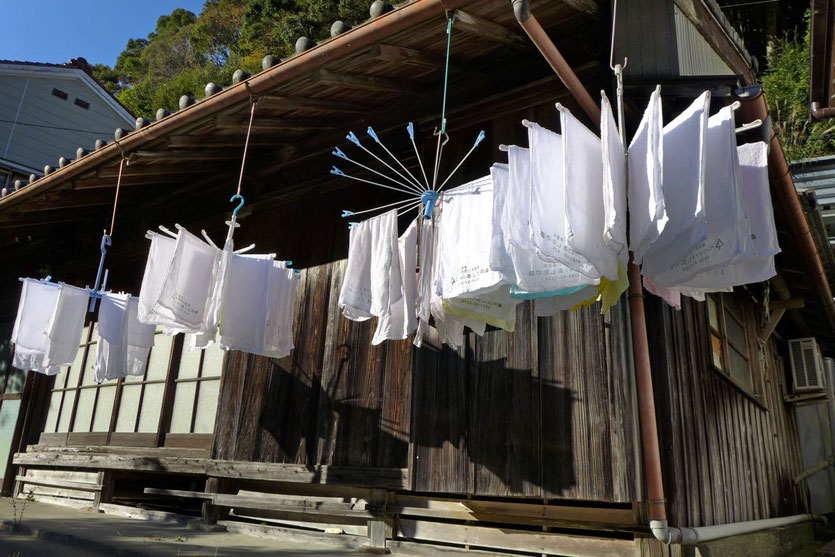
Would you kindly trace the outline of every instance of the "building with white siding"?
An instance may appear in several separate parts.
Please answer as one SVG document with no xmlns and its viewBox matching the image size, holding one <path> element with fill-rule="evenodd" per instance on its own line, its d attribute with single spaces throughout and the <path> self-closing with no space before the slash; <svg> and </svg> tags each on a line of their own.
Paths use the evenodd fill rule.
<svg viewBox="0 0 835 557">
<path fill-rule="evenodd" d="M 89 66 L 83 57 L 62 65 L 0 60 L 0 188 L 13 188 L 15 179 L 27 180 L 30 174 L 41 176 L 45 163 L 56 166 L 60 157 L 74 158 L 78 146 L 91 150 L 97 138 L 110 136 L 116 127 L 133 127 L 134 116 L 88 73 Z"/>
</svg>

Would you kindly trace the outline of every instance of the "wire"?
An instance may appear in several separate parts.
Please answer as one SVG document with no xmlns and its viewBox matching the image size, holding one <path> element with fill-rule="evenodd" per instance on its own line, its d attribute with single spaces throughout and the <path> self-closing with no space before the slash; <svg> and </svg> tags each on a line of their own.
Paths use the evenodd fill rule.
<svg viewBox="0 0 835 557">
<path fill-rule="evenodd" d="M 240 172 L 236 195 L 240 197 L 245 165 L 251 132 L 257 102 L 257 98 L 251 97 L 250 101 L 251 103 L 251 111 L 244 147 Z"/>
<path fill-rule="evenodd" d="M 730 8 L 744 6 L 754 5 L 759 4 L 763 4 L 779 2 L 781 0 L 759 0 L 751 2 L 746 2 L 734 4 L 720 5 L 719 8 Z"/>
<path fill-rule="evenodd" d="M 0 123 L 8 123 L 16 125 L 50 129 L 64 131 L 70 131 L 100 135 L 108 135 L 114 132 L 111 131 L 102 132 L 63 127 L 22 122 L 4 119 L 0 119 Z"/>
<path fill-rule="evenodd" d="M 124 155 L 120 161 L 115 195 L 110 229 L 107 235 L 112 237 L 115 224 L 116 213 L 121 183 L 123 167 L 126 159 Z"/>
</svg>

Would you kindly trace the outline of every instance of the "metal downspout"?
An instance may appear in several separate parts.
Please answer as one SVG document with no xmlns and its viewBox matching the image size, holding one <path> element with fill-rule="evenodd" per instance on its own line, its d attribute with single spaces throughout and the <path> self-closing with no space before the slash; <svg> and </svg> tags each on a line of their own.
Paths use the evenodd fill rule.
<svg viewBox="0 0 835 557">
<path fill-rule="evenodd" d="M 629 273 L 629 293 L 633 346 L 638 392 L 643 455 L 649 505 L 650 528 L 655 538 L 666 544 L 692 544 L 794 524 L 817 519 L 812 515 L 808 514 L 703 527 L 669 527 L 667 521 L 651 372 L 640 266 L 633 264 L 630 253 Z M 600 108 L 586 90 L 536 19 L 531 13 L 528 0 L 511 0 L 517 20 L 533 42 L 593 122 L 600 123 Z M 782 196 L 793 197 L 793 204 L 789 204 L 795 222 L 793 226 L 805 231 L 802 252 L 814 256 L 816 270 L 813 274 L 824 296 L 828 297 L 827 312 L 832 305 L 831 316 L 835 317 L 835 306 L 819 258 L 797 198 L 782 152 L 775 136 L 771 141 L 777 145 L 769 153 L 769 167 L 776 166 L 783 183 Z M 762 110 L 762 115 L 747 115 L 746 121 L 768 116 L 764 100 L 757 101 L 761 94 L 747 100 Z M 778 166 L 777 156 L 782 161 Z"/>
<path fill-rule="evenodd" d="M 633 263 L 631 257 L 628 268 L 629 284 L 629 296 L 633 350 L 637 384 L 643 457 L 651 524 L 666 530 L 667 520 L 652 381 L 640 267 Z M 533 42 L 595 125 L 599 125 L 601 112 L 598 105 L 587 91 L 531 12 L 528 0 L 511 0 L 517 20 Z"/>
</svg>

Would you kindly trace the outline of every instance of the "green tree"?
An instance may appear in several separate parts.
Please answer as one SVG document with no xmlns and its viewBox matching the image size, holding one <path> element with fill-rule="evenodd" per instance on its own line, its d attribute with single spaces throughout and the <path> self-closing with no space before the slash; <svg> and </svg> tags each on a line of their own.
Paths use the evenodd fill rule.
<svg viewBox="0 0 835 557">
<path fill-rule="evenodd" d="M 228 84 L 235 69 L 239 68 L 252 73 L 260 70 L 261 59 L 267 54 L 285 57 L 293 53 L 296 39 L 303 36 L 321 40 L 328 36 L 331 24 L 338 19 L 354 24 L 367 19 L 370 0 L 206 0 L 199 16 L 181 8 L 159 18 L 155 29 L 145 38 L 128 39 L 125 50 L 120 54 L 112 71 L 104 65 L 96 69 L 96 76 L 137 116 L 152 117 L 157 108 L 175 109 L 180 96 L 186 94 L 202 98 L 205 84 L 210 81 L 223 85 Z"/>
<path fill-rule="evenodd" d="M 807 15 L 807 30 L 803 37 L 790 33 L 775 41 L 769 61 L 769 68 L 762 80 L 772 116 L 775 130 L 781 142 L 785 154 L 789 162 L 826 155 L 835 154 L 835 126 L 830 122 L 811 122 L 809 114 L 810 92 L 810 61 L 808 22 Z"/>
</svg>

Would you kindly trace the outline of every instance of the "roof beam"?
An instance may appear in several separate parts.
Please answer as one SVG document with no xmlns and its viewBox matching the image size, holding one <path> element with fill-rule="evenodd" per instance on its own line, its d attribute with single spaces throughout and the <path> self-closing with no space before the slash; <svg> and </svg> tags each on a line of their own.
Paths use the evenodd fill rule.
<svg viewBox="0 0 835 557">
<path fill-rule="evenodd" d="M 134 151 L 129 155 L 131 162 L 158 161 L 207 160 L 226 160 L 240 157 L 240 153 L 231 149 L 215 150 L 199 149 L 192 151 L 167 150 L 160 151 Z"/>
<path fill-rule="evenodd" d="M 425 91 L 425 87 L 414 83 L 410 83 L 403 80 L 397 80 L 364 75 L 340 73 L 327 70 L 318 70 L 313 73 L 312 81 L 330 85 L 336 85 L 351 89 L 357 89 L 366 90 L 383 93 L 395 93 L 409 96 L 422 95 Z"/>
<path fill-rule="evenodd" d="M 252 124 L 252 133 L 299 132 L 307 132 L 314 131 L 331 130 L 334 125 L 318 120 L 282 119 L 278 118 L 274 118 L 259 121 L 256 116 Z M 249 121 L 250 120 L 223 121 L 218 122 L 215 130 L 227 130 L 246 131 Z"/>
<path fill-rule="evenodd" d="M 458 30 L 495 42 L 497 42 L 516 47 L 524 47 L 529 45 L 522 35 L 502 25 L 481 17 L 473 15 L 462 10 L 456 10 L 453 17 L 453 27 Z"/>
<path fill-rule="evenodd" d="M 368 108 L 359 105 L 327 99 L 308 98 L 283 95 L 264 95 L 258 97 L 258 106 L 256 110 L 256 116 L 258 113 L 258 109 L 264 109 L 271 110 L 275 109 L 288 110 L 305 110 L 326 111 L 333 113 L 352 115 L 363 115 L 368 113 Z"/>
<path fill-rule="evenodd" d="M 190 135 L 174 136 L 170 138 L 169 148 L 176 149 L 226 147 L 232 148 L 239 147 L 242 149 L 246 140 L 246 134 L 235 135 L 229 134 L 227 135 Z M 277 146 L 281 143 L 273 140 L 274 139 L 255 136 L 256 137 L 250 137 L 249 146 Z"/>
</svg>

